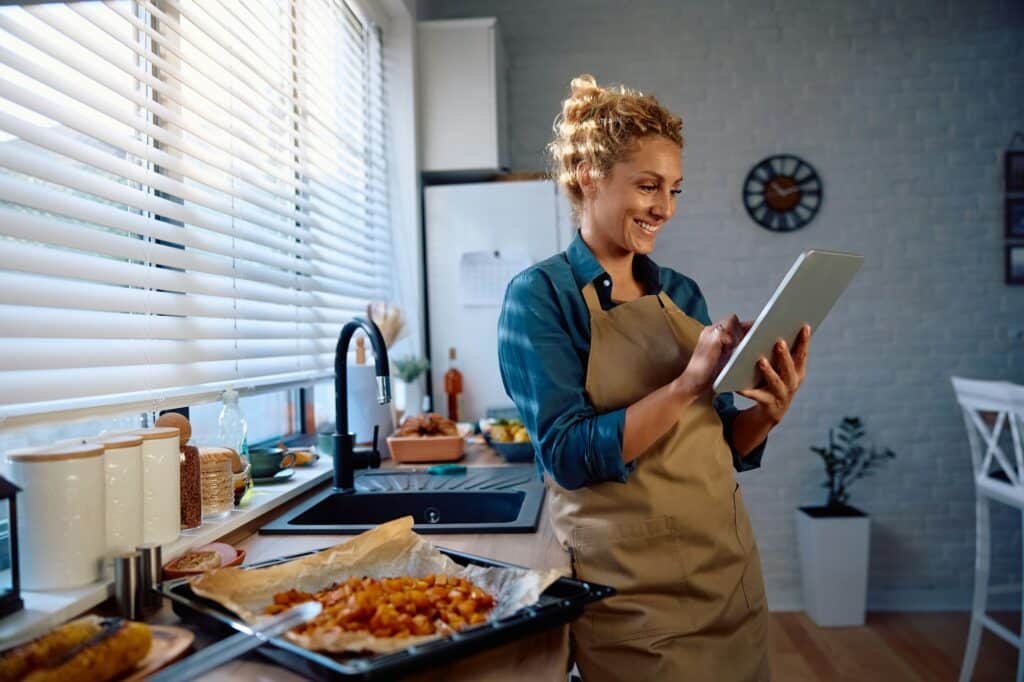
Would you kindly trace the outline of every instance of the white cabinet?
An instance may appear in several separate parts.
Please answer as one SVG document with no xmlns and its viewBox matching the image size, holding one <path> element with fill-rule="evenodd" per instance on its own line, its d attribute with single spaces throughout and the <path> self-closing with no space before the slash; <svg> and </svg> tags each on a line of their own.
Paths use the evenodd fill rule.
<svg viewBox="0 0 1024 682">
<path fill-rule="evenodd" d="M 504 54 L 496 18 L 475 18 L 419 22 L 418 34 L 421 165 L 422 171 L 479 171 L 507 169 L 507 141 L 505 111 L 505 71 Z"/>
</svg>

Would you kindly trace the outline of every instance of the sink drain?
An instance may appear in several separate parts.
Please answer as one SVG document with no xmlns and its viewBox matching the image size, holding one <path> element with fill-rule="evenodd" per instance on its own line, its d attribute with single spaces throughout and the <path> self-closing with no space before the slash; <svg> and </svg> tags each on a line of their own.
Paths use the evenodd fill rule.
<svg viewBox="0 0 1024 682">
<path fill-rule="evenodd" d="M 434 507 L 427 507 L 424 511 L 424 516 L 426 521 L 431 524 L 436 524 L 440 522 L 441 515 L 439 510 Z"/>
</svg>

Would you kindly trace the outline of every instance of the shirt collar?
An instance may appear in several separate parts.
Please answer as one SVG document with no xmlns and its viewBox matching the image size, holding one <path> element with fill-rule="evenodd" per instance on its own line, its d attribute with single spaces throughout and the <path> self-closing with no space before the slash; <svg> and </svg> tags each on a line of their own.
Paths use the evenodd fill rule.
<svg viewBox="0 0 1024 682">
<path fill-rule="evenodd" d="M 577 230 L 574 238 L 566 250 L 567 258 L 577 286 L 580 290 L 593 281 L 603 304 L 610 303 L 611 279 L 582 238 L 581 233 Z M 638 254 L 634 256 L 633 266 L 634 274 L 644 287 L 647 294 L 657 294 L 661 292 L 661 288 L 659 269 L 655 262 L 647 256 Z M 604 281 L 610 282 L 605 286 Z"/>
</svg>

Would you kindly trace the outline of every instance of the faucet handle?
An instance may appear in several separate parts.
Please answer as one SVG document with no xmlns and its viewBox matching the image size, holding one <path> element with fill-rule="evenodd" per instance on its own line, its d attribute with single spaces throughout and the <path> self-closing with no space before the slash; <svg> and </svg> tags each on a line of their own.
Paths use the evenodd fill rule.
<svg viewBox="0 0 1024 682">
<path fill-rule="evenodd" d="M 370 454 L 369 468 L 379 468 L 381 463 L 381 455 L 378 447 L 380 424 L 374 424 L 372 446 Z"/>
</svg>

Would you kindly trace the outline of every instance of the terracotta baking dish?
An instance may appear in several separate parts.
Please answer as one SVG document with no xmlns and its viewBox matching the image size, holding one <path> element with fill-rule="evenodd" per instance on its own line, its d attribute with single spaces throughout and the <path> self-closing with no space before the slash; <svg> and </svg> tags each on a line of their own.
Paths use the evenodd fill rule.
<svg viewBox="0 0 1024 682">
<path fill-rule="evenodd" d="M 165 563 L 163 567 L 164 580 L 170 580 L 190 576 L 199 575 L 206 571 L 200 570 L 176 570 L 172 568 L 168 568 L 174 561 Z M 235 548 L 237 552 L 235 556 L 230 562 L 222 564 L 219 568 L 234 567 L 242 564 L 246 556 L 245 549 Z M 206 569 L 210 571 L 216 569 Z"/>
<path fill-rule="evenodd" d="M 438 462 L 455 461 L 462 458 L 464 441 L 461 435 L 452 436 L 435 436 L 409 437 L 389 436 L 387 441 L 392 457 L 400 463 L 425 462 Z"/>
</svg>

